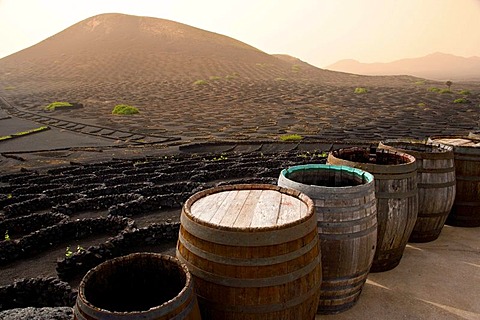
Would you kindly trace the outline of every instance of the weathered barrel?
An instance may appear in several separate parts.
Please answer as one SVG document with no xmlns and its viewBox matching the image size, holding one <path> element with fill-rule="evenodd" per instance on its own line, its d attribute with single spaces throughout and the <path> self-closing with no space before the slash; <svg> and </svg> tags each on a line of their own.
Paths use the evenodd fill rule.
<svg viewBox="0 0 480 320">
<path fill-rule="evenodd" d="M 306 194 L 313 200 L 317 214 L 317 227 L 321 244 L 322 278 L 320 297 L 317 313 L 324 314 L 331 314 L 347 310 L 355 304 L 359 297 L 370 270 L 375 252 L 377 237 L 377 225 L 374 177 L 369 173 L 359 169 L 350 167 L 320 164 L 309 164 L 291 167 L 282 171 L 278 180 L 278 185 L 294 189 Z"/>
<path fill-rule="evenodd" d="M 416 141 L 387 140 L 380 143 L 379 147 L 383 149 L 395 150 L 407 153 L 415 157 L 417 165 L 417 185 L 419 197 L 419 201 L 418 216 L 413 230 L 409 240 L 411 242 L 427 242 L 432 241 L 438 238 L 454 203 L 456 187 L 454 155 L 452 147 L 446 146 L 436 146 L 428 144 L 424 142 Z"/>
<path fill-rule="evenodd" d="M 174 257 L 152 253 L 136 253 L 129 255 L 109 260 L 90 270 L 81 281 L 74 310 L 74 319 L 83 320 L 98 320 L 102 319 L 117 320 L 141 319 L 152 320 L 182 319 L 189 320 L 196 320 L 201 319 L 198 304 L 193 288 L 193 284 L 189 270 Z"/>
<path fill-rule="evenodd" d="M 480 140 L 476 139 L 474 135 L 470 135 L 470 137 L 432 137 L 429 141 L 430 143 L 451 146 L 453 149 L 455 166 L 456 180 L 456 194 L 452 209 L 446 221 L 448 225 L 463 227 L 480 227 Z"/>
<path fill-rule="evenodd" d="M 400 261 L 409 238 L 415 224 L 418 212 L 418 200 L 416 167 L 415 158 L 409 154 L 372 148 L 354 147 L 332 151 L 329 155 L 327 160 L 329 164 L 341 165 L 359 168 L 374 175 L 375 183 L 375 194 L 377 201 L 377 220 L 378 226 L 376 251 L 372 265 L 371 272 L 387 271 L 396 267 Z"/>
<path fill-rule="evenodd" d="M 244 184 L 218 187 L 205 190 L 195 194 L 187 200 L 183 207 L 177 249 L 177 258 L 186 264 L 194 278 L 201 314 L 204 319 L 251 319 L 273 320 L 314 319 L 318 303 L 321 281 L 320 249 L 316 226 L 316 217 L 312 200 L 298 191 L 271 185 Z"/>
</svg>

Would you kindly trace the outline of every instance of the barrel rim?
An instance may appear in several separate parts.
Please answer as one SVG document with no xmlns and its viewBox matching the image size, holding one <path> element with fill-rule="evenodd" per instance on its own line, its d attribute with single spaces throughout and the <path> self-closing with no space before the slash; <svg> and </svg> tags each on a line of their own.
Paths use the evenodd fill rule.
<svg viewBox="0 0 480 320">
<path fill-rule="evenodd" d="M 244 232 L 252 233 L 257 232 L 262 232 L 275 230 L 286 229 L 303 223 L 315 216 L 315 209 L 313 200 L 305 194 L 297 190 L 292 189 L 269 184 L 234 184 L 232 185 L 218 186 L 200 191 L 189 197 L 183 206 L 182 213 L 186 215 L 187 218 L 201 225 L 217 229 L 218 230 Z M 233 227 L 216 224 L 211 223 L 198 218 L 192 215 L 191 208 L 194 203 L 200 199 L 212 194 L 228 191 L 234 191 L 236 190 L 270 190 L 277 191 L 284 194 L 289 195 L 298 199 L 305 203 L 307 207 L 307 214 L 303 218 L 287 223 L 275 226 L 257 227 L 242 228 L 240 227 Z"/>
<path fill-rule="evenodd" d="M 416 159 L 439 160 L 443 160 L 454 159 L 453 146 L 441 144 L 432 144 L 427 141 L 423 140 L 392 139 L 387 139 L 380 142 L 379 143 L 378 147 L 383 149 L 392 150 L 398 150 L 398 151 L 413 155 Z M 435 148 L 436 151 L 421 150 L 413 149 L 408 149 L 403 146 L 410 145 L 413 147 L 426 147 Z"/>
<path fill-rule="evenodd" d="M 357 162 L 341 158 L 336 156 L 335 153 L 347 150 L 356 151 L 363 151 L 368 150 L 368 147 L 350 147 L 346 148 L 341 148 L 330 152 L 327 159 L 327 163 L 336 164 L 339 163 L 334 163 L 330 160 L 332 159 L 340 161 L 345 165 L 362 169 L 373 174 L 381 174 L 404 173 L 415 172 L 417 168 L 416 160 L 414 156 L 404 152 L 382 149 L 381 153 L 382 152 L 399 157 L 401 157 L 409 160 L 409 162 L 398 164 L 392 165 L 388 165 L 369 163 Z"/>
<path fill-rule="evenodd" d="M 113 319 L 117 319 L 126 315 L 133 316 L 150 314 L 154 312 L 162 313 L 166 308 L 167 306 L 176 307 L 178 302 L 187 292 L 193 290 L 193 283 L 190 271 L 188 269 L 180 260 L 175 257 L 159 253 L 143 252 L 139 252 L 126 255 L 107 260 L 89 270 L 80 282 L 78 290 L 77 305 L 78 303 L 78 298 L 84 306 L 85 305 L 95 312 L 107 313 Z M 138 257 L 163 260 L 176 266 L 184 272 L 185 276 L 185 284 L 178 294 L 174 297 L 160 305 L 152 307 L 147 310 L 138 311 L 112 311 L 95 306 L 85 297 L 85 287 L 86 283 L 93 274 L 106 266 L 119 261 L 132 259 L 132 257 Z"/>
<path fill-rule="evenodd" d="M 281 171 L 279 179 L 284 179 L 296 187 L 289 187 L 298 190 L 301 192 L 305 192 L 303 188 L 299 188 L 302 186 L 304 187 L 315 188 L 313 189 L 329 193 L 333 192 L 342 191 L 348 192 L 350 193 L 355 192 L 359 192 L 364 189 L 369 189 L 374 185 L 375 181 L 373 174 L 361 169 L 343 165 L 325 164 L 308 164 L 304 165 L 299 165 L 286 168 Z M 318 185 L 307 184 L 299 182 L 290 178 L 288 175 L 294 172 L 305 170 L 305 169 L 314 171 L 323 169 L 327 170 L 344 171 L 352 173 L 359 177 L 364 178 L 368 181 L 357 185 L 350 186 L 334 187 Z"/>
</svg>

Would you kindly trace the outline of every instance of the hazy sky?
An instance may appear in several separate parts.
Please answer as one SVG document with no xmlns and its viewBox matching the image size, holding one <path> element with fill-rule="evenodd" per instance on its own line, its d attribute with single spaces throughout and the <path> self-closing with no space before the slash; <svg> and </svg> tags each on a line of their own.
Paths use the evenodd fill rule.
<svg viewBox="0 0 480 320">
<path fill-rule="evenodd" d="M 354 59 L 364 62 L 388 62 L 404 58 L 420 57 L 435 52 L 443 52 L 467 57 L 480 55 L 480 0 L 247 0 L 76 0 L 0 0 L 0 58 L 37 43 L 84 19 L 102 13 L 120 13 L 165 18 L 235 38 L 268 53 L 285 53 L 299 58 L 316 66 L 323 67 L 342 59 Z"/>
</svg>

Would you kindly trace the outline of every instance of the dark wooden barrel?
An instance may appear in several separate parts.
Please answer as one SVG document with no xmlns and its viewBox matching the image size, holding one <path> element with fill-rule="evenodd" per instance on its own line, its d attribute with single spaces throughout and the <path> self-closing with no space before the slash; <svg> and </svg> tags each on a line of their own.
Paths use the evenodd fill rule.
<svg viewBox="0 0 480 320">
<path fill-rule="evenodd" d="M 152 253 L 136 253 L 107 261 L 90 270 L 81 281 L 74 310 L 74 319 L 83 320 L 127 320 L 132 319 L 161 320 L 174 319 L 197 320 L 201 319 L 197 300 L 193 290 L 193 284 L 189 270 L 174 257 Z"/>
<path fill-rule="evenodd" d="M 377 218 L 378 226 L 376 251 L 372 265 L 371 272 L 387 271 L 396 267 L 400 261 L 409 238 L 415 224 L 418 212 L 418 200 L 416 167 L 415 158 L 409 154 L 372 148 L 352 147 L 333 151 L 329 154 L 327 162 L 331 164 L 348 166 L 358 168 L 373 174 L 375 181 L 375 194 L 377 201 Z"/>
<path fill-rule="evenodd" d="M 350 167 L 320 164 L 310 164 L 291 167 L 282 171 L 278 180 L 279 186 L 295 189 L 309 196 L 314 202 L 317 215 L 317 227 L 321 244 L 322 276 L 322 283 L 319 303 L 317 313 L 324 314 L 332 314 L 347 310 L 355 304 L 359 297 L 370 270 L 375 252 L 377 237 L 377 225 L 374 177 L 369 173 L 359 169 Z"/>
<path fill-rule="evenodd" d="M 204 319 L 249 319 L 276 320 L 313 319 L 316 313 L 320 291 L 321 279 L 320 249 L 317 232 L 317 224 L 312 200 L 298 191 L 271 185 L 245 184 L 218 187 L 202 191 L 189 198 L 183 206 L 177 249 L 177 257 L 186 264 L 194 278 L 201 314 Z"/>
<path fill-rule="evenodd" d="M 419 203 L 418 216 L 413 230 L 409 240 L 411 242 L 427 242 L 432 241 L 438 238 L 454 203 L 456 189 L 455 168 L 453 148 L 448 146 L 435 146 L 419 141 L 415 142 L 411 141 L 387 140 L 379 144 L 379 148 L 399 151 L 407 153 L 415 157 L 417 165 L 417 185 L 419 197 Z"/>
<path fill-rule="evenodd" d="M 480 140 L 476 139 L 473 134 L 468 137 L 433 137 L 428 141 L 433 144 L 437 144 L 449 146 L 453 147 L 456 177 L 456 194 L 452 209 L 446 221 L 448 225 L 463 227 L 480 227 Z"/>
</svg>

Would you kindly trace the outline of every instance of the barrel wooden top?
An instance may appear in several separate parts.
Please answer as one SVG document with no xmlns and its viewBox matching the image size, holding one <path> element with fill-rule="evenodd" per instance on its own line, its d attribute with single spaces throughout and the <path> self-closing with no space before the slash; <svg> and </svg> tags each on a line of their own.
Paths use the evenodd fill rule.
<svg viewBox="0 0 480 320">
<path fill-rule="evenodd" d="M 445 137 L 443 138 L 433 139 L 433 142 L 436 143 L 448 145 L 456 147 L 463 147 L 480 148 L 480 140 L 474 140 L 467 138 L 463 138 L 455 137 L 449 138 Z"/>
<path fill-rule="evenodd" d="M 194 218 L 204 222 L 230 228 L 237 228 L 241 229 L 254 228 L 277 227 L 301 220 L 309 214 L 307 204 L 299 198 L 273 190 L 251 189 L 253 190 L 230 190 L 213 193 L 199 199 L 192 204 L 190 209 L 190 213 Z"/>
</svg>

